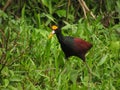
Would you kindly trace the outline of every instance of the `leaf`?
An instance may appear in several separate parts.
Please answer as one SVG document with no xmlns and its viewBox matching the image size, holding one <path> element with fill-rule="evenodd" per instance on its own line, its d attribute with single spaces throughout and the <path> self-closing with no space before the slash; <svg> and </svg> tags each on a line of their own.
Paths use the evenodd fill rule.
<svg viewBox="0 0 120 90">
<path fill-rule="evenodd" d="M 14 76 L 12 77 L 11 77 L 10 81 L 16 82 L 20 82 L 21 80 L 21 78 L 19 77 Z"/>
<path fill-rule="evenodd" d="M 52 21 L 55 22 L 54 19 L 50 14 L 46 14 L 44 13 L 45 16 Z"/>
<path fill-rule="evenodd" d="M 70 75 L 70 78 L 73 83 L 75 83 L 77 79 L 78 75 L 78 71 L 77 70 L 73 70 Z"/>
<path fill-rule="evenodd" d="M 98 66 L 103 65 L 101 64 L 105 63 L 106 59 L 107 61 L 108 54 L 107 54 L 105 55 L 101 58 L 101 59 L 98 64 Z"/>
<path fill-rule="evenodd" d="M 8 79 L 4 79 L 4 85 L 6 88 L 9 84 L 9 80 Z"/>
<path fill-rule="evenodd" d="M 22 9 L 22 18 L 26 18 L 24 17 L 25 15 L 25 9 L 26 5 L 24 5 L 24 7 Z"/>
<path fill-rule="evenodd" d="M 4 11 L 0 10 L 0 11 L 0 18 L 3 17 L 5 19 L 9 17 L 7 15 Z"/>
<path fill-rule="evenodd" d="M 120 49 L 120 41 L 112 41 L 110 44 L 110 49 L 113 51 L 115 51 Z"/>
<path fill-rule="evenodd" d="M 2 70 L 1 74 L 4 76 L 9 76 L 9 71 L 8 67 L 4 67 Z"/>
<path fill-rule="evenodd" d="M 17 88 L 12 86 L 13 85 L 8 86 L 9 89 L 7 90 L 19 90 Z"/>
<path fill-rule="evenodd" d="M 46 6 L 47 8 L 49 5 L 48 0 L 42 0 L 42 4 Z"/>
<path fill-rule="evenodd" d="M 57 13 L 59 17 L 66 17 L 66 10 L 59 10 L 55 13 Z"/>
<path fill-rule="evenodd" d="M 119 14 L 120 16 L 120 0 L 119 0 L 115 3 L 118 4 L 116 6 L 116 10 Z"/>
<path fill-rule="evenodd" d="M 48 37 L 48 32 L 44 30 L 40 30 L 40 32 L 41 36 L 42 36 L 47 39 Z"/>
</svg>

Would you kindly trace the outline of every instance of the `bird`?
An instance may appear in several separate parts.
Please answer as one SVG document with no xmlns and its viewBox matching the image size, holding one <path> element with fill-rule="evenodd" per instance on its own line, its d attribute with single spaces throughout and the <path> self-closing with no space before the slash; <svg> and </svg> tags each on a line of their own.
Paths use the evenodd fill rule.
<svg viewBox="0 0 120 90">
<path fill-rule="evenodd" d="M 53 35 L 56 34 L 58 40 L 65 55 L 66 60 L 67 59 L 72 56 L 76 56 L 80 58 L 85 62 L 86 61 L 85 58 L 86 53 L 90 50 L 93 45 L 90 43 L 80 38 L 76 37 L 68 36 L 64 36 L 61 31 L 61 28 L 57 28 L 59 27 L 57 25 L 53 25 L 52 27 L 52 31 L 50 35 L 49 34 L 49 38 L 52 38 Z"/>
<path fill-rule="evenodd" d="M 64 52 L 66 60 L 67 59 L 72 56 L 75 56 L 81 58 L 86 65 L 90 73 L 92 73 L 88 65 L 87 65 L 85 56 L 87 52 L 91 49 L 93 45 L 89 42 L 77 37 L 68 36 L 64 36 L 62 33 L 61 27 L 58 27 L 58 25 L 52 25 L 51 29 L 52 27 L 52 32 L 50 33 L 49 38 L 52 38 L 55 33 L 56 35 L 58 40 L 61 46 L 63 52 Z"/>
<path fill-rule="evenodd" d="M 66 60 L 67 59 L 72 56 L 75 56 L 81 58 L 85 64 L 88 69 L 89 76 L 88 85 L 88 90 L 89 90 L 90 87 L 89 82 L 91 79 L 91 75 L 95 75 L 96 76 L 92 71 L 86 62 L 86 60 L 85 56 L 88 51 L 94 46 L 89 42 L 77 37 L 68 36 L 64 36 L 62 33 L 61 27 L 62 25 L 60 22 L 60 27 L 56 26 L 58 25 L 54 25 L 50 28 L 52 28 L 52 32 L 50 33 L 49 38 L 52 38 L 55 33 L 56 35 L 58 40 L 65 55 Z"/>
</svg>

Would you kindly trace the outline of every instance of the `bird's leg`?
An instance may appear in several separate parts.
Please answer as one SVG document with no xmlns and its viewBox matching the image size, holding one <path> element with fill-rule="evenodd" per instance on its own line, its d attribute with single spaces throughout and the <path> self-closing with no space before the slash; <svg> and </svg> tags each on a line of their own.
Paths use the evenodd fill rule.
<svg viewBox="0 0 120 90">
<path fill-rule="evenodd" d="M 85 60 L 84 62 L 85 64 L 88 69 L 89 73 L 92 74 L 92 72 L 90 68 L 86 62 Z"/>
<path fill-rule="evenodd" d="M 90 90 L 90 84 L 89 84 L 92 78 L 92 72 L 90 68 L 86 62 L 85 60 L 84 62 L 85 64 L 88 69 L 89 76 L 88 85 L 88 90 Z"/>
</svg>

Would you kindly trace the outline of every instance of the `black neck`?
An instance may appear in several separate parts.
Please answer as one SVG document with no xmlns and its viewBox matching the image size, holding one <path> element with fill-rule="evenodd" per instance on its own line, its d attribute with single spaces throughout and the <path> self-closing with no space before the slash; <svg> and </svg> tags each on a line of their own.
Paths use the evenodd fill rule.
<svg viewBox="0 0 120 90">
<path fill-rule="evenodd" d="M 62 42 L 64 36 L 62 34 L 60 29 L 59 32 L 56 33 L 57 39 L 58 37 L 59 42 Z"/>
</svg>

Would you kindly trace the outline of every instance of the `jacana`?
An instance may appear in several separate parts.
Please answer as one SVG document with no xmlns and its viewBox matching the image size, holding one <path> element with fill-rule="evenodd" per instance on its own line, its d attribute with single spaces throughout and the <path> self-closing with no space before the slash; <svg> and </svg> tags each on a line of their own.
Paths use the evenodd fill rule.
<svg viewBox="0 0 120 90">
<path fill-rule="evenodd" d="M 82 59 L 83 61 L 86 65 L 90 74 L 89 75 L 89 81 L 91 78 L 91 74 L 93 74 L 94 75 L 86 62 L 85 56 L 88 51 L 90 50 L 93 45 L 90 43 L 80 38 L 78 38 L 70 36 L 64 36 L 62 33 L 61 28 L 57 27 L 59 26 L 53 25 L 52 27 L 52 31 L 50 35 L 49 36 L 50 39 L 55 33 L 56 35 L 58 40 L 64 53 L 66 58 L 69 58 L 71 56 L 76 56 Z M 88 90 L 89 90 L 90 85 L 88 85 Z M 61 24 L 60 26 L 62 26 Z"/>
<path fill-rule="evenodd" d="M 80 38 L 78 38 L 70 36 L 64 36 L 61 31 L 61 27 L 60 29 L 58 26 L 54 25 L 52 27 L 52 31 L 50 35 L 49 36 L 50 39 L 55 33 L 56 35 L 58 40 L 64 53 L 66 58 L 69 58 L 71 56 L 76 56 L 82 59 L 87 66 L 87 67 L 89 70 L 90 73 L 91 71 L 89 68 L 89 67 L 86 62 L 85 56 L 87 52 L 91 49 L 92 45 L 92 44 Z"/>
<path fill-rule="evenodd" d="M 49 36 L 50 39 L 53 35 L 54 34 L 56 34 L 57 37 L 59 42 L 61 45 L 61 47 L 64 53 L 66 58 L 69 58 L 71 56 L 76 56 L 80 58 L 84 61 L 85 61 L 85 56 L 87 52 L 91 49 L 92 45 L 92 44 L 82 39 L 69 36 L 63 36 L 63 34 L 61 32 L 61 28 L 58 28 L 58 26 L 54 25 L 52 26 L 52 30 L 53 30 Z"/>
</svg>

